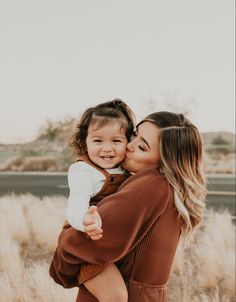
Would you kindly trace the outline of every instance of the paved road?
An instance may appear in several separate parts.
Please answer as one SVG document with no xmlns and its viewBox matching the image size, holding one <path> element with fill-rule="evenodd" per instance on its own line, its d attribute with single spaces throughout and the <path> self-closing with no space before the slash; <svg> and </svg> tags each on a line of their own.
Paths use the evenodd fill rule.
<svg viewBox="0 0 236 302">
<path fill-rule="evenodd" d="M 17 194 L 20 194 L 29 192 L 34 195 L 41 197 L 45 195 L 49 195 L 49 196 L 57 194 L 61 195 L 68 196 L 67 175 L 66 173 L 51 173 L 31 172 L 19 173 L 5 172 L 0 174 L 0 196 L 13 192 Z M 209 206 L 219 209 L 228 208 L 234 217 L 235 215 L 235 190 L 236 192 L 235 183 L 235 175 L 210 175 L 207 177 L 208 183 L 208 190 L 209 192 L 207 198 Z"/>
<path fill-rule="evenodd" d="M 67 175 L 64 173 L 35 173 L 37 172 L 32 173 L 28 172 L 24 173 L 16 173 L 7 172 L 3 173 L 0 173 L 0 196 L 13 192 L 19 194 L 30 192 L 34 195 L 39 196 L 49 195 L 54 195 L 58 194 L 67 196 L 68 194 L 67 179 Z"/>
</svg>

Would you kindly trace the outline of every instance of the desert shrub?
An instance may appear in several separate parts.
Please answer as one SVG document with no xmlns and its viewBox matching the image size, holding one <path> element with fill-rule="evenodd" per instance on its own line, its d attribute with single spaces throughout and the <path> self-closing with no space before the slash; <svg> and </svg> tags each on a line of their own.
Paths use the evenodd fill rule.
<svg viewBox="0 0 236 302">
<path fill-rule="evenodd" d="M 35 147 L 28 145 L 26 145 L 22 147 L 20 151 L 20 156 L 23 157 L 42 156 L 44 155 L 44 151 L 39 148 L 35 148 Z"/>
<path fill-rule="evenodd" d="M 212 139 L 212 144 L 217 145 L 228 145 L 229 143 L 227 140 L 220 135 L 218 135 Z"/>
<path fill-rule="evenodd" d="M 11 160 L 5 164 L 2 169 L 4 171 L 14 171 L 18 172 L 25 171 L 57 171 L 58 169 L 56 160 L 54 158 L 38 156 L 21 157 L 21 156 Z"/>
<path fill-rule="evenodd" d="M 216 158 L 218 159 L 223 155 L 227 155 L 231 152 L 230 147 L 231 146 L 219 145 L 217 146 L 212 146 L 207 148 L 206 151 L 212 158 Z"/>
<path fill-rule="evenodd" d="M 42 139 L 50 141 L 57 141 L 55 140 L 63 141 L 67 141 L 69 138 L 73 129 L 73 127 L 75 123 L 75 118 L 69 117 L 67 117 L 61 120 L 52 120 L 48 119 L 39 129 L 37 139 Z"/>
<path fill-rule="evenodd" d="M 235 153 L 230 153 L 227 155 L 221 155 L 218 159 L 217 157 L 215 158 L 211 157 L 209 154 L 205 154 L 204 163 L 204 169 L 206 173 L 226 173 L 230 174 L 235 173 L 236 164 L 235 163 Z"/>
<path fill-rule="evenodd" d="M 13 158 L 9 160 L 4 164 L 1 165 L 0 170 L 3 171 L 13 171 L 17 172 L 28 171 L 68 171 L 69 166 L 74 160 L 73 156 L 72 156 L 70 151 L 66 149 L 64 149 L 60 152 L 54 152 L 53 157 L 45 156 L 20 156 Z"/>
<path fill-rule="evenodd" d="M 65 149 L 63 149 L 58 155 L 56 159 L 59 171 L 68 171 L 69 165 L 75 161 L 75 159 L 73 155 L 72 154 L 71 150 Z"/>
<path fill-rule="evenodd" d="M 65 196 L 45 197 L 41 199 L 28 194 L 17 196 L 11 194 L 0 198 L 0 293 L 0 302 L 27 302 L 31 301 L 42 302 L 54 301 L 65 302 L 70 302 L 75 300 L 77 289 L 66 290 L 53 282 L 48 273 L 49 265 L 52 257 L 52 253 L 56 246 L 56 241 L 64 221 L 66 201 Z M 190 244 L 186 248 L 183 244 L 179 246 L 169 284 L 169 302 L 233 302 L 235 294 L 235 226 L 228 212 L 220 213 L 208 211 L 200 227 L 192 236 Z"/>
</svg>

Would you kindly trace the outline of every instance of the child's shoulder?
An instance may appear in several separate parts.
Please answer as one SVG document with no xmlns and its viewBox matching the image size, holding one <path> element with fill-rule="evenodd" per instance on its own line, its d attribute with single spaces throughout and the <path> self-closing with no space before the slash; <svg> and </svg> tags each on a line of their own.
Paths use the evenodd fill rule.
<svg viewBox="0 0 236 302">
<path fill-rule="evenodd" d="M 91 173 L 95 171 L 96 171 L 96 169 L 87 163 L 83 161 L 78 161 L 74 163 L 69 166 L 69 173 L 72 172 L 91 172 Z"/>
</svg>

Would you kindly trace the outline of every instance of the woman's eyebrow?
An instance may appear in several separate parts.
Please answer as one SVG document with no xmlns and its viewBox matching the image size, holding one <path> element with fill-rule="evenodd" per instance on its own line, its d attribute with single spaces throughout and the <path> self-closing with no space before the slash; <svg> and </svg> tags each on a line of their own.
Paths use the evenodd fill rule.
<svg viewBox="0 0 236 302">
<path fill-rule="evenodd" d="M 151 149 L 149 143 L 142 137 L 140 137 L 142 141 L 146 144 L 149 149 Z"/>
</svg>

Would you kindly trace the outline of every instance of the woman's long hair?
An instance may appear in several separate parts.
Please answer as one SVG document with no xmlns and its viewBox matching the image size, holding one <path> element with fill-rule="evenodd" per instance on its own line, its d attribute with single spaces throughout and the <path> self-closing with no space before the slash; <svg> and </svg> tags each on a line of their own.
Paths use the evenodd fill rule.
<svg viewBox="0 0 236 302">
<path fill-rule="evenodd" d="M 182 233 L 184 236 L 189 235 L 196 225 L 198 225 L 202 217 L 203 211 L 205 205 L 206 189 L 206 181 L 203 169 L 203 149 L 201 136 L 197 128 L 189 120 L 185 118 L 183 114 L 177 114 L 163 111 L 151 114 L 141 122 L 148 121 L 156 125 L 160 130 L 160 139 L 159 143 L 160 157 L 160 166 L 169 182 L 173 186 L 175 193 L 175 202 L 182 225 Z"/>
</svg>

